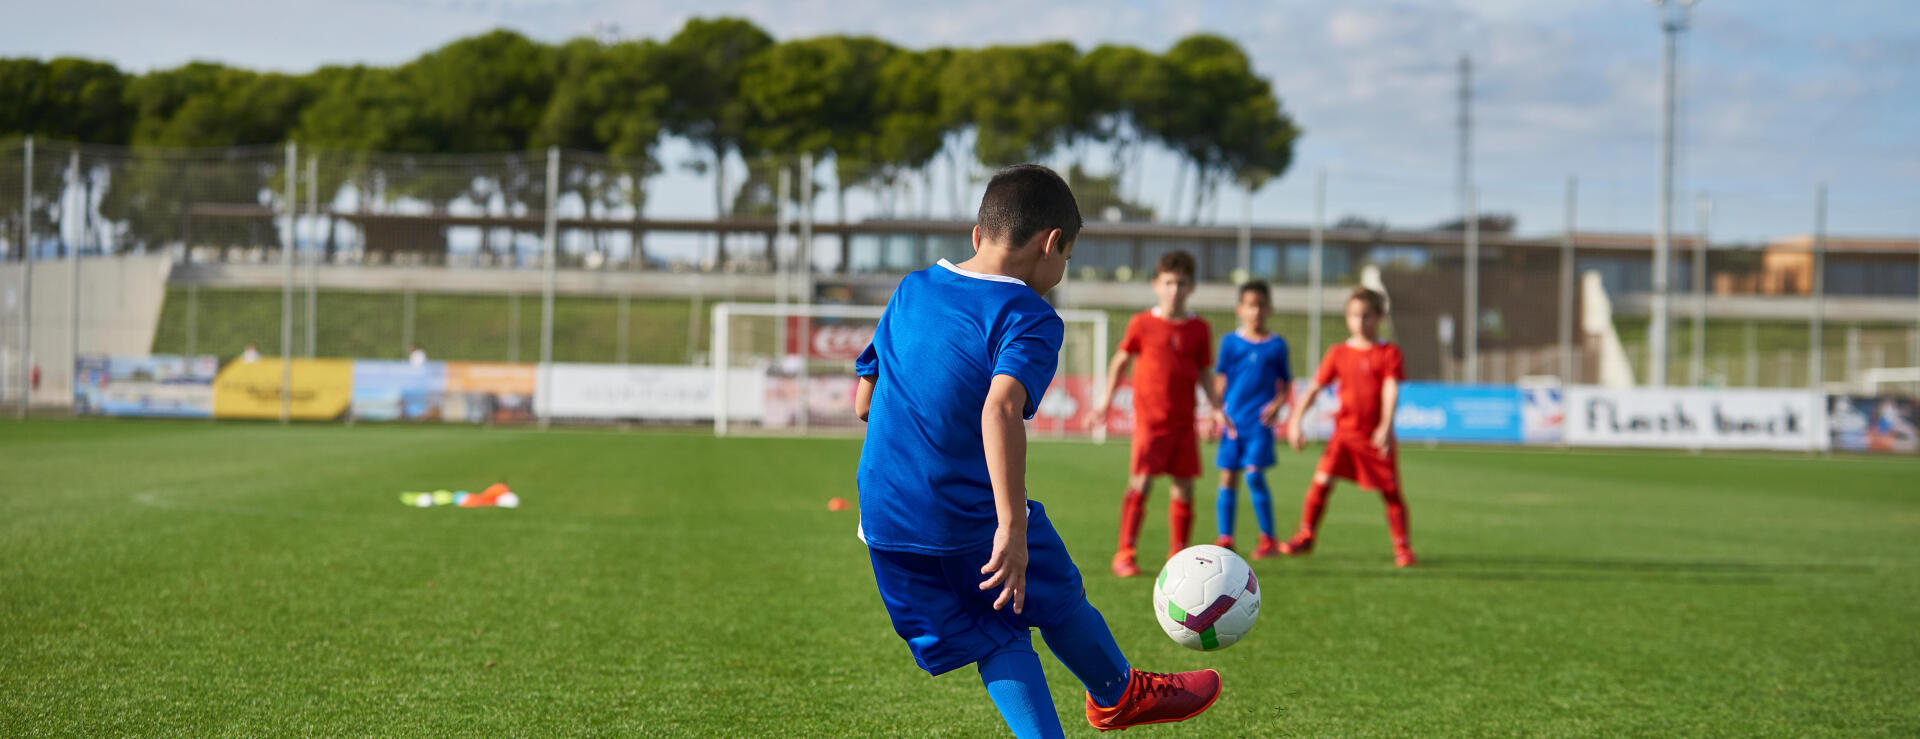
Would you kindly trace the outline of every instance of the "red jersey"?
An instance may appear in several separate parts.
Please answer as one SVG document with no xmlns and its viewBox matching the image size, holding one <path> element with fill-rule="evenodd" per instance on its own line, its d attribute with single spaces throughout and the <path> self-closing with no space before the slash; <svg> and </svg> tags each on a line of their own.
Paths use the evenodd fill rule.
<svg viewBox="0 0 1920 739">
<path fill-rule="evenodd" d="M 1319 367 L 1314 382 L 1323 386 L 1337 383 L 1340 406 L 1336 416 L 1335 437 L 1349 436 L 1370 437 L 1379 425 L 1381 419 L 1383 386 L 1386 379 L 1405 381 L 1402 351 L 1394 344 L 1379 341 L 1369 348 L 1356 349 L 1344 341 L 1328 349 Z"/>
<path fill-rule="evenodd" d="M 1192 314 L 1180 319 L 1171 320 L 1155 315 L 1153 311 L 1143 311 L 1130 318 L 1119 347 L 1123 351 L 1136 355 L 1133 377 L 1133 407 L 1136 426 L 1150 428 L 1178 427 L 1193 428 L 1195 417 L 1195 394 L 1200 374 L 1212 364 L 1210 330 L 1205 321 Z"/>
</svg>

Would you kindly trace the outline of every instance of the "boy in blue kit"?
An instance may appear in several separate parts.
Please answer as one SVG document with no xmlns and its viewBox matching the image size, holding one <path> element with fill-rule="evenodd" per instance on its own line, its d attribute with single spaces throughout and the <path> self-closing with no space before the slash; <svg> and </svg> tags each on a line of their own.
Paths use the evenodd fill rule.
<svg viewBox="0 0 1920 739">
<path fill-rule="evenodd" d="M 1251 557 L 1258 560 L 1281 554 L 1275 534 L 1270 494 L 1263 471 L 1275 464 L 1273 423 L 1290 396 L 1291 376 L 1286 340 L 1268 330 L 1266 324 L 1271 312 L 1271 291 L 1266 282 L 1256 280 L 1241 285 L 1236 310 L 1240 328 L 1223 336 L 1218 350 L 1217 377 L 1227 416 L 1239 433 L 1221 440 L 1215 461 L 1222 474 L 1216 507 L 1220 534 L 1215 544 L 1232 550 L 1236 507 L 1237 476 L 1244 471 L 1260 533 L 1259 542 Z"/>
<path fill-rule="evenodd" d="M 1085 684 L 1087 721 L 1101 731 L 1189 719 L 1208 709 L 1220 693 L 1219 675 L 1210 669 L 1169 675 L 1132 670 L 1098 612 L 1086 600 L 1079 573 L 1039 503 L 1027 500 L 1025 427 L 1054 376 L 1064 324 L 1042 296 L 1060 281 L 1083 221 L 1071 191 L 1057 173 L 1033 164 L 1002 169 L 988 184 L 973 234 L 975 256 L 957 266 L 946 261 L 904 277 L 889 301 L 871 343 L 857 360 L 856 413 L 869 424 L 857 472 L 863 539 L 868 546 L 878 589 L 895 628 L 923 669 L 935 675 L 975 663 L 990 697 L 1016 737 L 1063 736 L 1028 630 L 1039 627 L 1051 651 Z"/>
</svg>

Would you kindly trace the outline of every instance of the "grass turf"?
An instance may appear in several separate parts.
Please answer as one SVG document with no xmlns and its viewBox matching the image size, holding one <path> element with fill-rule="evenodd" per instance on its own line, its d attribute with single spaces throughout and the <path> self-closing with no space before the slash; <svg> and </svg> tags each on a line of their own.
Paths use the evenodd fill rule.
<svg viewBox="0 0 1920 739">
<path fill-rule="evenodd" d="M 722 439 L 700 434 L 358 425 L 277 427 L 223 422 L 0 422 L 0 734 L 294 734 L 997 735 L 1004 730 L 971 669 L 932 679 L 917 670 L 886 622 L 850 513 L 827 512 L 828 496 L 849 495 L 858 442 L 850 439 Z M 1336 492 L 1320 549 L 1311 559 L 1255 562 L 1264 593 L 1262 621 L 1243 643 L 1211 655 L 1183 650 L 1159 633 L 1149 607 L 1150 576 L 1121 582 L 1105 573 L 1126 446 L 1035 443 L 1029 480 L 1086 572 L 1088 591 L 1131 659 L 1145 670 L 1219 668 L 1227 691 L 1210 713 L 1191 723 L 1144 730 L 1156 736 L 1597 734 L 1812 735 L 1904 734 L 1920 724 L 1920 460 L 1407 448 L 1403 462 L 1422 568 L 1393 571 L 1377 497 L 1345 488 Z M 507 478 L 526 501 L 520 510 L 408 509 L 397 501 L 400 490 L 478 487 Z M 1311 457 L 1288 457 L 1272 475 L 1280 520 L 1293 520 Z M 1088 736 L 1072 675 L 1043 656 L 1068 733 Z M 1157 513 L 1144 539 L 1149 552 L 1165 541 Z M 1202 493 L 1200 532 L 1210 531 L 1212 493 Z"/>
</svg>

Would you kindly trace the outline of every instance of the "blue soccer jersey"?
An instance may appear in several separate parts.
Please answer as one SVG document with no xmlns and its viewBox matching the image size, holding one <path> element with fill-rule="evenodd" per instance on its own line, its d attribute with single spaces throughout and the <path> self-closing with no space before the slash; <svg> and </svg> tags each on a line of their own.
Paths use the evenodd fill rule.
<svg viewBox="0 0 1920 739">
<path fill-rule="evenodd" d="M 862 531 L 867 544 L 875 549 L 945 555 L 976 549 L 991 542 L 998 522 L 982 439 L 981 413 L 992 378 L 1003 373 L 1021 382 L 1027 393 L 1024 415 L 1031 419 L 1054 375 L 1065 328 L 1053 307 L 1017 278 L 969 272 L 942 260 L 938 265 L 907 275 L 892 294 L 872 341 L 856 362 L 856 373 L 875 380 L 866 434 L 857 472 Z"/>
<path fill-rule="evenodd" d="M 1250 341 L 1236 331 L 1223 336 L 1219 347 L 1217 368 L 1226 378 L 1227 386 L 1224 398 L 1225 412 L 1237 427 L 1258 426 L 1260 411 L 1275 398 L 1278 381 L 1291 380 L 1288 350 L 1285 340 L 1276 333 L 1259 342 Z"/>
</svg>

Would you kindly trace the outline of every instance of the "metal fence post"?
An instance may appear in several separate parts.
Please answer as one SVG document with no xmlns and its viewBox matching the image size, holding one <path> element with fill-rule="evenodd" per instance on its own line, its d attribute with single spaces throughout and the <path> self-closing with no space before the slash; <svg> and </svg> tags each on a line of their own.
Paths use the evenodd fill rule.
<svg viewBox="0 0 1920 739">
<path fill-rule="evenodd" d="M 1308 336 L 1309 353 L 1306 359 L 1307 376 L 1313 376 L 1323 355 L 1321 321 L 1322 323 L 1323 284 L 1324 218 L 1327 169 L 1321 168 L 1315 172 L 1314 208 L 1310 234 L 1308 312 L 1309 319 Z"/>
<path fill-rule="evenodd" d="M 1477 188 L 1469 187 L 1466 192 L 1467 198 L 1464 251 L 1464 303 L 1462 332 L 1466 365 L 1465 382 L 1470 384 L 1479 382 L 1478 321 L 1479 258 L 1478 197 Z"/>
<path fill-rule="evenodd" d="M 1698 218 L 1698 230 L 1696 247 L 1694 251 L 1692 270 L 1693 312 L 1689 385 L 1697 387 L 1701 385 L 1705 376 L 1705 334 L 1707 253 L 1709 241 L 1709 226 L 1712 208 L 1711 198 L 1703 191 L 1697 198 Z"/>
<path fill-rule="evenodd" d="M 1810 324 L 1810 345 L 1809 388 L 1818 389 L 1824 384 L 1824 355 L 1823 332 L 1825 291 L 1824 286 L 1824 272 L 1826 253 L 1827 186 L 1823 183 L 1816 188 L 1815 219 L 1815 228 L 1812 261 L 1811 288 L 1812 306 Z"/>
<path fill-rule="evenodd" d="M 71 401 L 79 350 L 80 325 L 79 316 L 81 305 L 80 251 L 85 239 L 86 217 L 82 213 L 80 234 L 66 244 L 69 261 L 69 305 L 68 326 L 69 330 L 67 362 L 63 373 L 68 379 L 67 402 Z M 70 153 L 68 174 L 69 191 L 62 194 L 63 199 L 71 196 L 72 189 L 80 187 L 80 158 L 77 148 Z M 82 205 L 83 211 L 91 205 L 83 199 Z"/>
<path fill-rule="evenodd" d="M 1563 384 L 1574 384 L 1578 382 L 1574 368 L 1573 343 L 1574 309 L 1575 241 L 1578 176 L 1570 175 L 1566 183 L 1564 225 L 1561 248 L 1560 272 L 1559 365 Z"/>
<path fill-rule="evenodd" d="M 618 296 L 616 320 L 616 363 L 625 364 L 629 362 L 628 346 L 630 338 L 630 294 L 624 290 Z"/>
<path fill-rule="evenodd" d="M 198 295 L 197 282 L 188 282 L 187 289 L 185 356 L 191 357 L 197 355 L 197 325 Z"/>
<path fill-rule="evenodd" d="M 1244 190 L 1243 207 L 1237 237 L 1236 268 L 1239 273 L 1235 281 L 1251 279 L 1251 242 L 1250 244 L 1253 188 L 1247 185 Z"/>
<path fill-rule="evenodd" d="M 280 358 L 282 366 L 281 405 L 280 419 L 282 424 L 289 423 L 291 412 L 292 321 L 293 255 L 293 243 L 295 239 L 296 196 L 297 145 L 290 141 L 285 146 L 284 189 L 283 207 L 285 216 L 286 230 L 282 248 L 283 280 L 281 340 Z"/>
<path fill-rule="evenodd" d="M 519 305 L 519 296 L 517 290 L 510 290 L 507 297 L 508 311 L 508 339 L 509 345 L 507 354 L 509 362 L 519 362 L 520 336 L 519 337 L 521 320 Z"/>
<path fill-rule="evenodd" d="M 306 300 L 306 338 L 305 356 L 312 359 L 316 354 L 317 309 L 317 271 L 319 256 L 318 251 L 310 246 L 305 250 L 307 263 Z M 309 154 L 307 173 L 308 197 L 308 213 L 313 222 L 309 223 L 309 228 L 318 225 L 317 172 L 317 156 Z"/>
<path fill-rule="evenodd" d="M 540 373 L 536 390 L 536 397 L 545 396 L 549 405 L 551 401 L 554 296 L 557 265 L 557 225 L 556 221 L 557 193 L 559 183 L 560 151 L 556 145 L 548 148 L 543 242 L 544 270 L 542 312 Z M 544 429 L 549 425 L 552 410 L 549 406 L 546 413 L 540 416 L 539 425 Z"/>
<path fill-rule="evenodd" d="M 32 194 L 35 144 L 33 135 L 25 136 L 22 202 L 22 253 L 23 257 L 20 323 L 21 347 L 20 358 L 18 418 L 27 419 L 32 387 L 31 377 L 34 364 L 31 339 L 32 273 L 34 259 Z"/>
<path fill-rule="evenodd" d="M 416 295 L 414 288 L 410 283 L 403 287 L 402 298 L 402 340 L 401 344 L 403 356 L 409 355 L 416 345 L 415 328 Z"/>
</svg>

